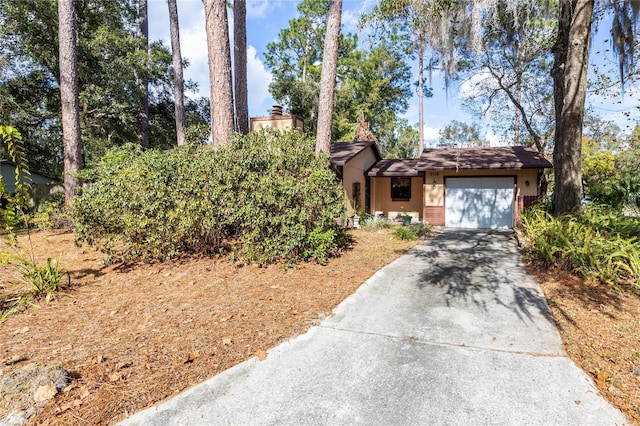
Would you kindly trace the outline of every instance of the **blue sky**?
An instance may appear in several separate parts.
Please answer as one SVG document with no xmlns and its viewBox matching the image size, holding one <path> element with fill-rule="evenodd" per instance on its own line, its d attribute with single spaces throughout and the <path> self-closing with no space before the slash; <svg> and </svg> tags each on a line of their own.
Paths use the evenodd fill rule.
<svg viewBox="0 0 640 426">
<path fill-rule="evenodd" d="M 268 43 L 276 39 L 279 31 L 288 25 L 288 21 L 296 16 L 298 0 L 247 0 L 247 23 L 249 110 L 250 116 L 265 115 L 274 102 L 268 91 L 271 76 L 265 66 L 263 54 Z M 191 64 L 185 71 L 185 77 L 198 83 L 199 94 L 187 93 L 191 96 L 209 96 L 209 84 L 203 0 L 178 0 L 178 7 L 182 54 Z M 436 74 L 433 81 L 434 97 L 425 100 L 425 138 L 427 146 L 436 142 L 438 138 L 438 131 L 452 120 L 478 122 L 462 110 L 459 99 L 459 84 L 455 84 L 446 91 L 442 79 Z M 603 117 L 617 122 L 623 128 L 631 128 L 640 118 L 639 102 L 640 90 L 634 86 L 628 86 L 624 98 L 619 96 L 615 98 L 590 96 L 589 101 L 596 113 Z M 149 31 L 151 40 L 162 40 L 169 46 L 168 14 L 166 0 L 149 0 Z M 362 12 L 369 10 L 375 4 L 375 0 L 343 0 L 342 28 L 343 32 L 358 32 L 357 23 Z M 610 44 L 607 40 L 608 24 L 602 22 L 593 40 L 592 59 L 600 64 L 615 64 L 615 59 L 610 51 Z M 404 115 L 411 124 L 418 124 L 418 113 L 417 98 L 413 96 L 409 110 Z M 496 144 L 495 137 L 489 132 L 486 137 Z M 631 111 L 631 119 L 625 116 L 624 111 Z"/>
</svg>

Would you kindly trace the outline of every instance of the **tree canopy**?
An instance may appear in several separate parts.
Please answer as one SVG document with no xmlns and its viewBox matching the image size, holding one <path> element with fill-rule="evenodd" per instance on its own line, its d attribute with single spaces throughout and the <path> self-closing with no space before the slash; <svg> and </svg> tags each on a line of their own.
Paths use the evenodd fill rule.
<svg viewBox="0 0 640 426">
<path fill-rule="evenodd" d="M 359 116 L 363 112 L 374 134 L 390 121 L 395 121 L 398 115 L 406 111 L 411 93 L 409 80 L 410 70 L 404 59 L 403 53 L 393 41 L 383 42 L 369 46 L 368 50 L 360 48 L 357 35 L 342 32 L 339 44 L 332 135 L 332 140 L 352 140 L 356 130 Z M 297 115 L 304 119 L 306 131 L 312 134 L 316 132 L 317 109 L 320 86 L 320 75 L 323 56 L 323 42 L 326 29 L 325 18 L 329 2 L 314 0 L 304 0 L 297 6 L 301 15 L 289 21 L 288 27 L 280 31 L 277 40 L 267 45 L 265 61 L 274 78 L 269 89 L 275 100 L 283 105 L 289 113 Z"/>
<path fill-rule="evenodd" d="M 151 41 L 148 54 L 137 34 L 137 8 L 133 3 L 114 0 L 76 0 L 76 6 L 80 120 L 85 159 L 90 162 L 98 160 L 108 148 L 136 140 L 138 131 L 138 106 L 144 101 L 136 77 L 146 69 L 151 87 L 149 113 L 151 147 L 166 147 L 175 145 L 175 128 L 172 89 L 171 54 L 159 41 Z M 33 0 L 16 1 L 0 0 L 0 35 L 3 39 L 1 50 L 3 59 L 0 63 L 0 122 L 14 126 L 21 132 L 33 169 L 61 177 L 62 141 L 60 111 L 57 11 L 56 2 Z M 199 114 L 187 120 L 199 124 L 208 117 Z M 186 110 L 196 111 L 194 100 Z"/>
</svg>

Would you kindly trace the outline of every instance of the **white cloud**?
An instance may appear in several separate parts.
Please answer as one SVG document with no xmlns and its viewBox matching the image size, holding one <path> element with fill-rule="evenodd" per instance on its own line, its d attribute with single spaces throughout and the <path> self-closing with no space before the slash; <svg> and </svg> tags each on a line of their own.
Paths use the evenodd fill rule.
<svg viewBox="0 0 640 426">
<path fill-rule="evenodd" d="M 360 12 L 353 10 L 344 10 L 342 13 L 341 20 L 342 28 L 344 33 L 359 33 L 358 25 L 360 18 Z"/>
<path fill-rule="evenodd" d="M 257 116 L 266 115 L 267 109 L 271 106 L 272 102 L 271 96 L 268 91 L 268 87 L 272 80 L 272 76 L 266 69 L 263 62 L 258 58 L 256 49 L 252 46 L 248 46 L 247 53 L 247 75 L 248 83 L 249 111 L 251 116 Z"/>
<path fill-rule="evenodd" d="M 458 95 L 462 99 L 474 97 L 487 92 L 489 90 L 494 90 L 498 88 L 496 80 L 486 68 L 484 68 L 466 79 L 460 84 Z"/>
<path fill-rule="evenodd" d="M 423 129 L 424 129 L 424 138 L 426 147 L 433 147 L 437 146 L 440 135 L 439 133 L 442 128 L 433 127 L 425 125 Z"/>
<path fill-rule="evenodd" d="M 503 146 L 506 144 L 505 143 L 500 136 L 496 135 L 492 130 L 489 130 L 485 135 L 485 139 L 488 141 L 490 146 Z"/>
<path fill-rule="evenodd" d="M 269 0 L 252 0 L 247 2 L 247 18 L 265 18 L 269 12 L 274 9 L 274 2 Z"/>
<path fill-rule="evenodd" d="M 181 40 L 180 40 L 182 56 L 189 61 L 189 65 L 185 70 L 185 77 L 194 81 L 198 84 L 198 92 L 194 95 L 201 96 L 208 96 L 209 92 L 209 81 L 208 58 L 206 43 L 206 35 L 204 9 L 200 8 L 199 10 L 195 10 L 190 14 L 186 16 L 184 21 L 185 25 L 181 26 Z"/>
</svg>

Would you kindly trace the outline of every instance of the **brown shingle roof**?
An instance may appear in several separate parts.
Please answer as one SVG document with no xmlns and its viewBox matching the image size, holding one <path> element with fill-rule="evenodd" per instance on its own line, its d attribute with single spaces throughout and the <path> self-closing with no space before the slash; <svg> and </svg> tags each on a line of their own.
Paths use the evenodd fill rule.
<svg viewBox="0 0 640 426">
<path fill-rule="evenodd" d="M 415 176 L 419 176 L 419 172 L 416 168 L 419 159 L 387 159 L 379 161 L 372 167 L 368 173 L 368 176 L 381 176 L 396 177 L 401 176 L 406 177 Z"/>
<path fill-rule="evenodd" d="M 446 148 L 424 149 L 417 165 L 417 170 L 421 171 L 430 170 L 461 169 L 515 169 L 538 168 L 552 168 L 551 163 L 533 148 L 521 146 L 508 146 L 504 147 L 483 147 L 461 148 Z"/>
<path fill-rule="evenodd" d="M 338 142 L 331 143 L 330 159 L 330 163 L 335 166 L 343 166 L 361 152 L 371 146 L 373 149 L 377 159 L 381 159 L 381 157 L 377 147 L 374 142 L 356 141 L 358 142 Z"/>
</svg>

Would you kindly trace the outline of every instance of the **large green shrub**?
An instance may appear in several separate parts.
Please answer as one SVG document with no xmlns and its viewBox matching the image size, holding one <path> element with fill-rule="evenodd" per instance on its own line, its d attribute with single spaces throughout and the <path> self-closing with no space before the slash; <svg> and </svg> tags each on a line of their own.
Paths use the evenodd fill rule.
<svg viewBox="0 0 640 426">
<path fill-rule="evenodd" d="M 640 289 L 640 219 L 636 217 L 625 217 L 609 207 L 599 206 L 588 206 L 582 215 L 568 214 L 555 218 L 541 206 L 529 210 L 523 214 L 523 227 L 530 241 L 530 253 L 548 264 L 575 271 L 580 275 L 615 285 L 628 285 Z"/>
<path fill-rule="evenodd" d="M 307 259 L 323 262 L 344 243 L 344 235 L 335 225 L 334 218 L 344 214 L 342 193 L 329 166 L 328 157 L 315 155 L 312 141 L 296 131 L 286 133 L 264 132 L 234 137 L 228 146 L 215 152 L 208 146 L 177 148 L 167 152 L 143 151 L 134 144 L 109 152 L 93 170 L 83 176 L 93 182 L 73 203 L 73 212 L 78 240 L 99 244 L 109 255 L 118 260 L 164 259 L 185 253 L 231 253 L 246 260 L 263 264 L 280 261 L 291 262 Z"/>
</svg>

